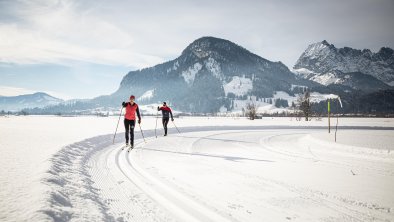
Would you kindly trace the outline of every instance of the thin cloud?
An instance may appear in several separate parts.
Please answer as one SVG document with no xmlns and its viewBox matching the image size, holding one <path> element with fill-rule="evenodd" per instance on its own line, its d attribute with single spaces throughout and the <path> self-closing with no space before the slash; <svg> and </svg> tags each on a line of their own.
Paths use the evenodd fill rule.
<svg viewBox="0 0 394 222">
<path fill-rule="evenodd" d="M 177 57 L 188 44 L 201 36 L 214 36 L 230 40 L 269 60 L 282 61 L 291 68 L 308 45 L 325 39 L 339 47 L 348 46 L 356 48 L 369 48 L 376 51 L 383 46 L 393 47 L 394 31 L 394 4 L 392 0 L 355 0 L 339 1 L 308 0 L 298 1 L 286 0 L 282 1 L 270 0 L 256 1 L 252 0 L 238 1 L 234 0 L 198 1 L 185 0 L 173 1 L 154 1 L 143 2 L 139 1 L 71 0 L 26 0 L 22 1 L 0 1 L 0 61 L 16 63 L 55 63 L 66 64 L 71 60 L 85 61 L 95 63 L 136 67 L 141 68 L 153 65 Z"/>
<path fill-rule="evenodd" d="M 38 6 L 25 3 L 21 10 L 25 16 L 23 21 L 18 21 L 10 23 L 0 24 L 0 62 L 6 63 L 31 64 L 49 63 L 67 65 L 70 61 L 75 60 L 101 64 L 140 67 L 144 67 L 156 64 L 162 62 L 162 59 L 154 55 L 145 54 L 133 50 L 133 39 L 130 35 L 111 23 L 102 20 L 98 17 L 94 16 L 85 15 L 81 12 L 76 11 L 72 4 L 60 4 L 49 7 Z M 14 14 L 22 16 L 20 12 Z M 31 6 L 31 11 L 26 9 Z"/>
<path fill-rule="evenodd" d="M 0 96 L 16 96 L 20 95 L 29 94 L 35 93 L 35 91 L 23 88 L 17 87 L 4 86 L 0 86 Z"/>
<path fill-rule="evenodd" d="M 4 96 L 9 97 L 23 95 L 29 94 L 33 94 L 37 92 L 43 92 L 54 97 L 59 98 L 65 100 L 75 99 L 75 98 L 65 94 L 57 92 L 45 90 L 34 90 L 20 87 L 4 86 L 0 86 L 0 96 Z"/>
</svg>

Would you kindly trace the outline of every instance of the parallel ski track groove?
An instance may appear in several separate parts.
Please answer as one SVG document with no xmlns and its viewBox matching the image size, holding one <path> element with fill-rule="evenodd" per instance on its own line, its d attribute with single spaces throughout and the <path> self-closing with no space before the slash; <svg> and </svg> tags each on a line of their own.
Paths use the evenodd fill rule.
<svg viewBox="0 0 394 222">
<path fill-rule="evenodd" d="M 221 221 L 229 221 L 228 219 L 205 207 L 200 205 L 184 195 L 162 184 L 159 184 L 157 180 L 153 184 L 152 179 L 154 177 L 147 178 L 146 173 L 141 172 L 130 160 L 128 153 L 125 154 L 127 165 L 127 169 L 133 171 L 127 171 L 130 172 L 135 171 L 132 173 L 140 177 L 131 178 L 124 168 L 126 165 L 121 165 L 119 159 L 123 150 L 119 149 L 116 154 L 115 161 L 118 167 L 122 172 L 125 177 L 136 186 L 147 194 L 153 199 L 161 205 L 164 209 L 168 209 L 170 212 L 178 214 L 173 216 L 177 216 L 180 221 L 183 219 L 187 219 L 187 221 L 218 221 L 217 218 Z M 149 186 L 156 186 L 167 192 L 166 195 L 161 194 Z M 171 201 L 167 201 L 171 199 L 182 203 L 182 205 L 177 205 Z M 208 214 L 209 216 L 205 215 Z"/>
<path fill-rule="evenodd" d="M 148 187 L 143 186 L 153 183 L 146 183 L 149 179 L 142 173 L 139 170 L 132 162 L 127 154 L 135 153 L 132 151 L 128 153 L 127 149 L 123 150 L 125 153 L 123 161 L 127 164 L 120 164 L 121 151 L 120 147 L 116 150 L 105 150 L 104 158 L 106 159 L 106 163 L 105 168 L 107 173 L 106 177 L 98 173 L 98 169 L 103 166 L 98 166 L 96 162 L 93 159 L 91 172 L 98 176 L 99 180 L 94 182 L 101 183 L 108 179 L 115 183 L 118 182 L 117 178 L 110 174 L 109 161 L 115 151 L 115 160 L 116 166 L 129 182 L 133 184 L 165 209 L 169 210 L 169 207 L 163 205 L 163 200 L 169 200 L 169 199 Z M 183 206 L 176 206 L 174 202 L 172 207 L 178 209 L 178 219 L 191 219 L 187 221 L 199 221 L 204 217 L 204 221 L 209 220 L 213 219 L 205 216 L 204 213 L 209 212 L 211 217 L 213 214 L 216 218 L 220 218 L 222 222 L 228 219 L 194 201 L 192 205 L 181 207 Z M 190 127 L 180 128 L 179 129 L 184 132 L 214 131 L 229 130 L 248 130 L 254 132 L 261 130 L 271 130 L 286 129 L 293 130 L 300 129 L 304 130 L 319 129 L 325 129 L 325 127 L 293 127 L 271 126 L 251 127 L 241 126 L 223 127 L 200 127 L 194 128 Z M 282 136 L 287 134 L 282 134 L 261 138 L 258 144 L 256 143 L 266 151 L 275 153 L 283 158 L 286 156 L 288 161 L 295 158 L 299 158 L 316 161 L 316 160 L 326 162 L 332 164 L 340 164 L 347 167 L 358 167 L 363 168 L 363 166 L 356 166 L 318 158 L 312 152 L 310 147 L 308 148 L 312 158 L 298 155 L 295 153 L 283 152 L 275 150 L 267 144 L 262 144 L 262 140 L 268 143 L 270 139 L 276 136 Z M 298 188 L 281 182 L 273 181 L 272 182 L 286 187 L 294 191 L 312 198 L 318 198 L 312 200 L 321 202 L 323 201 L 330 202 L 331 206 L 334 205 L 334 208 L 345 208 L 349 211 L 354 211 L 347 207 L 331 201 L 325 198 L 323 198 L 324 194 L 320 195 L 322 197 L 318 197 L 311 191 L 302 191 L 303 188 Z M 394 130 L 394 127 L 343 127 L 337 129 L 369 129 L 390 130 Z M 172 191 L 180 195 L 180 200 L 175 197 L 170 197 L 176 200 L 184 203 L 185 198 L 190 199 L 183 194 L 172 189 Z M 364 219 L 371 219 L 369 215 L 356 211 L 352 212 Z M 186 210 L 194 204 L 200 205 L 200 210 L 188 211 Z M 83 162 L 87 162 L 95 154 L 89 153 L 83 158 Z M 139 178 L 133 178 L 127 173 L 131 168 L 132 174 L 141 176 Z M 119 208 L 121 203 L 111 202 L 112 206 Z M 211 135 L 208 136 L 213 136 L 223 134 L 234 133 L 236 132 L 228 132 Z M 375 171 L 382 170 L 372 168 L 364 167 L 365 169 Z M 136 143 L 135 148 L 136 147 L 144 142 Z M 354 218 L 350 214 L 349 216 L 358 221 L 358 218 Z M 171 189 L 170 187 L 162 188 L 161 189 Z M 112 200 L 107 197 L 103 196 L 108 200 Z M 337 211 L 336 211 L 346 214 L 345 212 Z M 137 203 L 143 208 L 144 206 Z M 389 175 L 393 175 L 392 171 Z M 194 141 L 193 144 L 197 142 L 198 141 Z M 305 194 L 309 192 L 312 194 Z M 203 137 L 198 140 L 204 139 Z"/>
</svg>

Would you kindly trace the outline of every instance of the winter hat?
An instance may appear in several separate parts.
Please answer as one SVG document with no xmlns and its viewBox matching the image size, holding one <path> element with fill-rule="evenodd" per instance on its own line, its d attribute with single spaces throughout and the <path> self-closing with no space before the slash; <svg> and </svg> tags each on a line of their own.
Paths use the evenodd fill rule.
<svg viewBox="0 0 394 222">
<path fill-rule="evenodd" d="M 163 102 L 164 105 L 166 105 L 166 102 Z"/>
<path fill-rule="evenodd" d="M 135 97 L 136 96 L 132 95 L 131 94 L 130 99 L 135 99 Z"/>
</svg>

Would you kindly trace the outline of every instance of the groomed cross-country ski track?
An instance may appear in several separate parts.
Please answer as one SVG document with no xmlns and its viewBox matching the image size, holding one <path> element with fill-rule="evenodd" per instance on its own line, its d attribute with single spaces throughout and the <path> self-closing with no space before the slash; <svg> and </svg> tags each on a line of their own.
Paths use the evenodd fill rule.
<svg viewBox="0 0 394 222">
<path fill-rule="evenodd" d="M 137 127 L 135 132 L 136 138 L 134 149 L 129 152 L 121 149 L 124 142 L 124 133 L 118 133 L 115 144 L 112 144 L 112 135 L 104 135 L 91 138 L 63 147 L 51 160 L 52 165 L 43 182 L 51 188 L 47 194 L 48 207 L 40 211 L 56 221 L 290 221 L 394 221 L 393 194 L 388 191 L 394 183 L 394 157 L 390 149 L 372 149 L 367 147 L 347 145 L 319 139 L 319 134 L 328 133 L 324 127 L 258 126 L 223 126 L 219 127 L 183 127 L 180 134 L 172 128 L 168 137 L 156 136 L 153 129 L 145 131 L 146 142 L 142 139 Z M 371 135 L 378 131 L 381 133 L 394 128 L 364 127 L 341 127 L 341 136 L 359 132 L 367 132 Z"/>
</svg>

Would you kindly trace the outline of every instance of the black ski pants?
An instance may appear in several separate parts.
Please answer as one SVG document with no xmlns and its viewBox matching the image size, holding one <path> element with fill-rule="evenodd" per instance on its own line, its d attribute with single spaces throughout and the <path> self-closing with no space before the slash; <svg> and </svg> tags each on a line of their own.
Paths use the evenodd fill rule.
<svg viewBox="0 0 394 222">
<path fill-rule="evenodd" d="M 134 132 L 135 124 L 135 120 L 124 119 L 125 132 L 125 136 L 126 142 L 127 144 L 129 141 L 129 134 L 130 136 L 130 144 L 133 145 L 134 145 Z"/>
<path fill-rule="evenodd" d="M 162 117 L 163 128 L 164 126 L 165 135 L 167 135 L 167 127 L 169 120 L 168 116 L 167 119 L 165 116 L 163 119 Z"/>
</svg>

